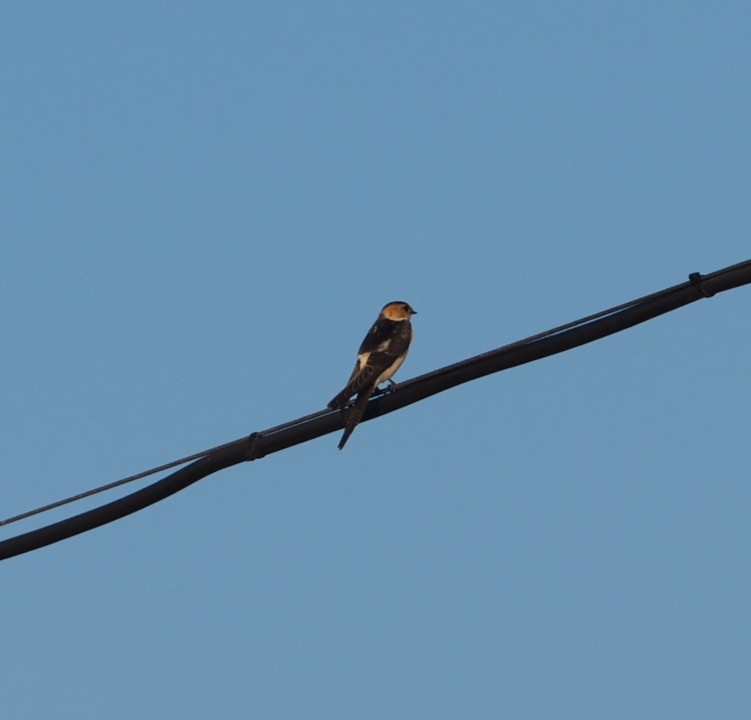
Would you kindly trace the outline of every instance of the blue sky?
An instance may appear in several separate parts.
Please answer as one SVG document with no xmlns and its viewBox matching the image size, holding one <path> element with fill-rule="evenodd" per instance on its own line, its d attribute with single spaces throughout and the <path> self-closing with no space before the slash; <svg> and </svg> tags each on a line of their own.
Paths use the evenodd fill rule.
<svg viewBox="0 0 751 720">
<path fill-rule="evenodd" d="M 0 294 L 3 312 L 0 516 L 4 517 L 320 409 L 346 380 L 362 337 L 385 301 L 404 298 L 418 310 L 413 348 L 398 377 L 406 378 L 749 257 L 751 174 L 751 6 L 744 2 L 540 2 L 522 3 L 7 2 L 0 11 Z M 359 427 L 342 453 L 334 434 L 219 474 L 135 516 L 0 565 L 3 594 L 3 718 L 154 718 L 705 718 L 749 715 L 751 577 L 748 289 L 741 288 L 583 348 L 463 386 Z M 2 538 L 92 506 L 86 503 L 3 529 Z"/>
</svg>

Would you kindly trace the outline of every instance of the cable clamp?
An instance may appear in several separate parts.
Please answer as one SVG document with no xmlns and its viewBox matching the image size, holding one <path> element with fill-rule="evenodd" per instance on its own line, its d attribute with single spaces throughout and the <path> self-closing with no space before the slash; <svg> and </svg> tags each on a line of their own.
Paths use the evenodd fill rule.
<svg viewBox="0 0 751 720">
<path fill-rule="evenodd" d="M 252 461 L 264 457 L 265 454 L 258 454 L 257 446 L 257 441 L 263 437 L 263 433 L 259 432 L 252 432 L 246 439 L 248 446 L 246 452 L 246 461 Z"/>
<path fill-rule="evenodd" d="M 707 288 L 704 284 L 704 280 L 700 272 L 694 272 L 689 275 L 689 280 L 692 285 L 698 289 L 704 298 L 711 298 L 715 293 L 707 289 Z"/>
</svg>

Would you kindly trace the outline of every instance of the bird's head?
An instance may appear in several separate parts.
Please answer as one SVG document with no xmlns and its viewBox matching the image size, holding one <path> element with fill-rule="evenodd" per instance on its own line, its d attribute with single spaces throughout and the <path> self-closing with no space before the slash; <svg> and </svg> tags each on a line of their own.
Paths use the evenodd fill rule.
<svg viewBox="0 0 751 720">
<path fill-rule="evenodd" d="M 408 303 L 401 301 L 396 301 L 388 303 L 384 306 L 381 312 L 381 316 L 388 320 L 397 321 L 409 320 L 416 312 Z"/>
</svg>

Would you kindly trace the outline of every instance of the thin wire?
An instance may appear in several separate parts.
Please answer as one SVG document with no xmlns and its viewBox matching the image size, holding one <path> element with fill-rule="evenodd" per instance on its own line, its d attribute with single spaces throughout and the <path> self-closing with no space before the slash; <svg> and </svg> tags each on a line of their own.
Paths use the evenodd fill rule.
<svg viewBox="0 0 751 720">
<path fill-rule="evenodd" d="M 0 520 L 0 527 L 31 517 L 115 488 L 171 468 L 205 457 L 248 439 L 244 437 L 237 440 L 231 441 L 214 447 L 123 478 L 112 482 L 74 495 L 28 511 Z M 332 411 L 327 409 L 309 414 L 297 421 L 306 421 Z M 269 429 L 268 433 L 282 429 L 289 424 L 285 423 Z"/>
<path fill-rule="evenodd" d="M 10 524 L 123 485 L 148 476 L 201 458 L 246 440 L 245 437 L 167 463 L 66 498 L 19 514 L 0 521 L 0 527 Z M 489 352 L 495 354 L 502 350 L 507 350 L 524 345 L 558 334 L 575 327 L 587 324 L 661 296 L 674 292 L 681 284 L 630 301 L 513 342 Z M 295 421 L 296 424 L 334 411 L 328 410 L 317 411 Z M 714 276 L 726 273 L 747 263 L 740 263 L 712 274 Z M 263 434 L 267 435 L 287 427 L 290 423 L 284 423 L 268 430 Z M 474 361 L 485 354 L 470 358 Z"/>
<path fill-rule="evenodd" d="M 453 364 L 425 374 L 420 379 L 444 372 L 449 369 L 475 362 L 481 358 L 506 352 L 564 332 L 571 329 L 592 323 L 600 319 L 629 309 L 662 296 L 669 295 L 686 284 L 682 283 L 644 296 L 575 320 L 539 333 L 510 343 Z M 396 386 L 413 382 L 409 380 L 404 383 L 400 383 Z"/>
<path fill-rule="evenodd" d="M 234 444 L 235 440 L 198 453 L 172 461 L 168 463 L 155 467 L 98 487 L 13 516 L 0 521 L 0 526 L 7 525 L 91 496 L 120 486 L 162 471 L 203 457 Z"/>
</svg>

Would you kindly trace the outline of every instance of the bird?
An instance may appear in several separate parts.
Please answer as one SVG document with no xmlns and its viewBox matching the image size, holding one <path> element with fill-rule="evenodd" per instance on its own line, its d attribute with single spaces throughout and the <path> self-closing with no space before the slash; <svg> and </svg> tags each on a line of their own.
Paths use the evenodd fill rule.
<svg viewBox="0 0 751 720">
<path fill-rule="evenodd" d="M 329 409 L 344 408 L 352 396 L 357 394 L 357 398 L 345 421 L 345 430 L 337 447 L 342 449 L 362 417 L 371 396 L 381 383 L 388 381 L 393 384 L 391 378 L 405 360 L 413 335 L 410 318 L 417 313 L 409 304 L 403 301 L 392 301 L 384 306 L 360 346 L 355 367 L 345 387 L 328 404 Z"/>
</svg>

